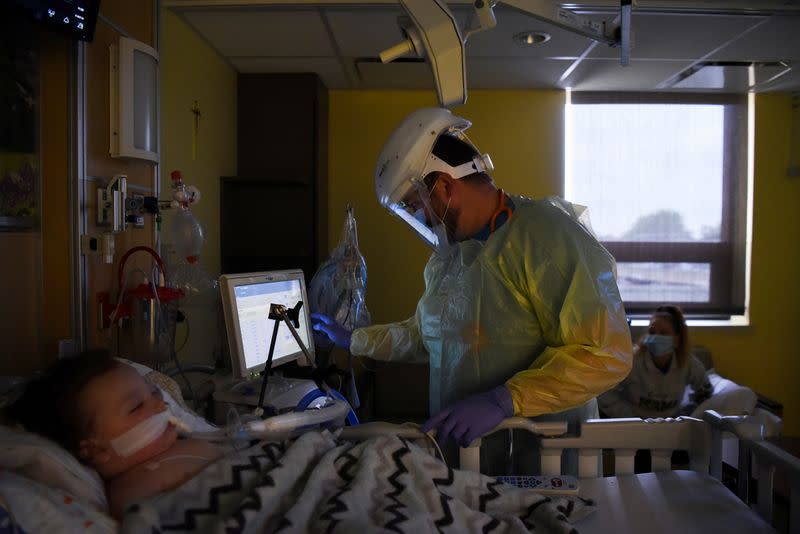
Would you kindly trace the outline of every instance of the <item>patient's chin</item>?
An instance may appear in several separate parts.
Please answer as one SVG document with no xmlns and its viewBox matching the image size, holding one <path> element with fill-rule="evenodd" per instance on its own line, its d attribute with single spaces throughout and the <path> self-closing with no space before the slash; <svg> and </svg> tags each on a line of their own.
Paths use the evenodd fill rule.
<svg viewBox="0 0 800 534">
<path fill-rule="evenodd" d="M 169 424 L 163 433 L 157 438 L 149 444 L 129 458 L 130 464 L 135 465 L 153 458 L 158 455 L 170 449 L 177 440 L 178 436 L 177 429 L 173 424 Z"/>
<path fill-rule="evenodd" d="M 150 445 L 156 445 L 159 449 L 159 452 L 162 452 L 168 449 L 177 441 L 178 437 L 178 431 L 175 425 L 170 423 L 167 428 L 161 436 Z"/>
</svg>

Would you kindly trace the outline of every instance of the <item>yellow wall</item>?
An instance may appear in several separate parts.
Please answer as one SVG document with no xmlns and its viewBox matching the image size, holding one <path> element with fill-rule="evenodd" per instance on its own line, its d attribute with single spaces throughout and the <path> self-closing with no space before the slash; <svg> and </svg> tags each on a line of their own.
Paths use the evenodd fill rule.
<svg viewBox="0 0 800 534">
<path fill-rule="evenodd" d="M 180 169 L 187 184 L 199 187 L 202 197 L 201 202 L 192 208 L 192 212 L 203 226 L 206 242 L 201 252 L 200 266 L 215 280 L 220 276 L 219 199 L 219 176 L 236 175 L 236 72 L 204 41 L 176 15 L 167 9 L 161 9 L 160 53 L 161 139 L 161 198 L 171 198 L 170 174 L 173 169 Z M 179 354 L 184 360 L 211 363 L 214 350 L 220 346 L 216 303 L 206 298 L 193 301 L 186 299 L 185 310 L 191 329 L 188 344 Z M 198 102 L 201 111 L 197 157 L 193 158 L 192 142 L 193 118 L 191 111 L 194 101 Z M 163 242 L 168 245 L 171 212 L 164 213 Z M 184 337 L 185 327 L 179 326 L 176 343 L 179 347 Z M 165 246 L 162 253 L 169 254 Z"/>
<path fill-rule="evenodd" d="M 694 341 L 710 348 L 720 373 L 784 404 L 784 433 L 797 435 L 800 430 L 800 391 L 795 384 L 800 375 L 800 350 L 793 341 L 797 318 L 795 303 L 800 294 L 800 211 L 795 208 L 800 199 L 800 180 L 785 177 L 790 155 L 791 99 L 786 95 L 766 95 L 757 97 L 751 326 L 745 328 L 693 329 Z M 377 205 L 373 184 L 373 169 L 383 143 L 395 125 L 413 109 L 436 104 L 434 93 L 407 91 L 332 91 L 330 101 L 329 244 L 332 248 L 338 240 L 347 201 L 355 204 L 361 249 L 368 266 L 367 304 L 376 323 L 406 318 L 412 314 L 423 286 L 422 272 L 429 250 L 398 221 Z M 499 185 L 510 191 L 537 197 L 563 193 L 563 93 L 555 91 L 471 91 L 468 104 L 455 111 L 475 123 L 468 133 L 480 149 L 491 154 L 497 169 L 493 174 Z"/>
<path fill-rule="evenodd" d="M 795 340 L 798 330 L 798 301 L 800 289 L 800 211 L 796 208 L 800 200 L 800 179 L 786 177 L 786 171 L 790 161 L 791 139 L 791 96 L 779 94 L 767 94 L 756 97 L 756 128 L 752 263 L 750 310 L 750 327 L 739 328 L 694 330 L 693 335 L 696 342 L 710 347 L 718 370 L 724 375 L 782 403 L 784 407 L 784 434 L 797 436 L 800 432 L 800 389 L 796 386 L 800 375 L 800 348 Z"/>
</svg>

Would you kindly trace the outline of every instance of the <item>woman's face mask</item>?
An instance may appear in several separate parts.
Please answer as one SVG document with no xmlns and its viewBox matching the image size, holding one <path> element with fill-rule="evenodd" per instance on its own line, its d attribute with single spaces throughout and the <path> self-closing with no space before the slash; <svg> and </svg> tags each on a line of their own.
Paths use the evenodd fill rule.
<svg viewBox="0 0 800 534">
<path fill-rule="evenodd" d="M 643 342 L 650 354 L 655 357 L 662 356 L 670 353 L 674 351 L 674 337 L 667 335 L 658 335 L 650 334 L 644 338 Z"/>
</svg>

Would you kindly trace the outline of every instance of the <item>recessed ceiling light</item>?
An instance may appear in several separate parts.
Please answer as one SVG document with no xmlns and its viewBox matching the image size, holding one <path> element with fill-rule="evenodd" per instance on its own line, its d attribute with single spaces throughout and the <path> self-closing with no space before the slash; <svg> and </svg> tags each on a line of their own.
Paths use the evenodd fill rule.
<svg viewBox="0 0 800 534">
<path fill-rule="evenodd" d="M 530 46 L 544 43 L 550 40 L 551 36 L 548 33 L 536 31 L 529 31 L 516 34 L 513 38 L 516 43 L 522 46 Z"/>
</svg>

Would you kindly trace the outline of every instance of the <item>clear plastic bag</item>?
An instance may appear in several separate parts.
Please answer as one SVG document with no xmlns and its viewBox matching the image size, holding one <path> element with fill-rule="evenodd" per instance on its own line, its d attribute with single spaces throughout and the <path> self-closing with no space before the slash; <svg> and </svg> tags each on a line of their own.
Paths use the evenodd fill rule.
<svg viewBox="0 0 800 534">
<path fill-rule="evenodd" d="M 181 257 L 177 256 L 174 263 L 170 265 L 168 280 L 168 285 L 182 290 L 185 296 L 185 301 L 194 305 L 209 305 L 214 303 L 218 300 L 219 286 L 218 280 L 210 275 L 201 267 L 199 263 L 189 263 Z"/>
<path fill-rule="evenodd" d="M 189 263 L 196 263 L 198 259 L 204 243 L 204 233 L 201 225 L 188 208 L 176 207 L 170 215 L 169 228 L 173 246 L 178 254 Z"/>
<path fill-rule="evenodd" d="M 309 307 L 312 313 L 322 313 L 331 317 L 350 330 L 371 324 L 371 319 L 366 304 L 366 296 L 367 274 L 366 263 L 358 247 L 357 225 L 352 206 L 348 205 L 342 233 L 338 245 L 332 252 L 330 258 L 321 265 L 310 282 L 308 290 Z M 353 377 L 351 356 L 348 356 L 349 389 L 347 393 L 348 399 L 354 408 L 358 408 L 359 402 Z M 324 351 L 333 349 L 333 344 L 323 335 L 315 334 L 314 342 L 317 348 Z"/>
</svg>

